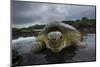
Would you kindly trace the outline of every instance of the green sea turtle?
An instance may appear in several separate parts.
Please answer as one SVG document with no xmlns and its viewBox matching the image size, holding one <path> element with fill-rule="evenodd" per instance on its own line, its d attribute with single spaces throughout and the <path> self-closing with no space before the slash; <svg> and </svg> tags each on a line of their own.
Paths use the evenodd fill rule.
<svg viewBox="0 0 100 67">
<path fill-rule="evenodd" d="M 83 38 L 81 34 L 77 29 L 70 25 L 60 22 L 56 22 L 58 21 L 50 23 L 45 27 L 43 29 L 43 31 L 42 29 L 34 42 L 33 41 L 34 46 L 33 47 L 33 51 L 39 51 L 45 48 L 47 48 L 51 50 L 51 51 L 55 53 L 60 52 L 63 48 L 68 47 L 72 45 L 76 45 L 80 47 L 85 47 L 86 46 L 84 42 L 82 41 L 82 37 Z"/>
</svg>

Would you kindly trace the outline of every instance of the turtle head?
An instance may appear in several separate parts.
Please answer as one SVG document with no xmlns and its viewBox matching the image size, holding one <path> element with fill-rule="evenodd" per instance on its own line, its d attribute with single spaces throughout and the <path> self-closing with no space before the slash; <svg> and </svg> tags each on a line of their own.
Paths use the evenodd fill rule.
<svg viewBox="0 0 100 67">
<path fill-rule="evenodd" d="M 49 32 L 47 37 L 48 41 L 47 45 L 46 45 L 48 49 L 52 50 L 51 51 L 56 53 L 57 52 L 61 51 L 62 47 L 63 49 L 64 44 L 63 40 L 64 42 L 63 37 L 63 36 L 61 32 L 57 31 L 52 31 L 54 32 Z"/>
</svg>

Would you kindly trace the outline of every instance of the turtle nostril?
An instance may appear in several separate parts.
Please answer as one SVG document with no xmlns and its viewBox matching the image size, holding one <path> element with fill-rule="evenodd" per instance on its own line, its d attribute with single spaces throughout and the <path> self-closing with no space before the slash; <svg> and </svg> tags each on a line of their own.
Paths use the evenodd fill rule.
<svg viewBox="0 0 100 67">
<path fill-rule="evenodd" d="M 53 39 L 55 41 L 58 39 Z"/>
<path fill-rule="evenodd" d="M 52 39 L 51 42 L 55 42 L 56 40 L 57 39 Z"/>
</svg>

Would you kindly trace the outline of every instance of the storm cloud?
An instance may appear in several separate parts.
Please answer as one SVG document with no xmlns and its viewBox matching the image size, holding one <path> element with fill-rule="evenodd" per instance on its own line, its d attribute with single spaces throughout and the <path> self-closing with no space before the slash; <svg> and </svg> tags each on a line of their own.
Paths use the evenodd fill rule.
<svg viewBox="0 0 100 67">
<path fill-rule="evenodd" d="M 12 21 L 13 19 L 12 26 L 15 27 L 26 27 L 31 26 L 37 24 L 46 24 L 53 21 L 57 21 L 70 20 L 81 19 L 79 18 L 85 17 L 90 18 L 88 19 L 95 18 L 95 6 L 88 6 L 76 5 L 58 4 L 43 3 L 33 2 L 18 1 L 14 1 L 12 5 L 12 13 L 13 11 L 12 16 Z"/>
</svg>

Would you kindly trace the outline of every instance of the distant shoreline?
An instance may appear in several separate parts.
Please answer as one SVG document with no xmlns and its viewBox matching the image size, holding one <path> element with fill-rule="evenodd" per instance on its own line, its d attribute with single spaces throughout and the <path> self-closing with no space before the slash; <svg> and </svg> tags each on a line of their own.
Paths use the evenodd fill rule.
<svg viewBox="0 0 100 67">
<path fill-rule="evenodd" d="M 88 19 L 85 17 L 84 17 L 80 20 L 79 20 L 71 21 L 73 20 L 69 21 L 61 21 L 64 23 L 71 25 L 80 31 L 83 35 L 91 33 L 96 33 L 96 19 Z M 27 28 L 23 27 L 25 28 L 12 28 L 12 39 L 15 39 L 19 37 L 26 37 L 33 36 L 37 36 L 38 34 L 46 25 L 41 25 L 35 24 L 37 25 L 31 26 Z"/>
</svg>

